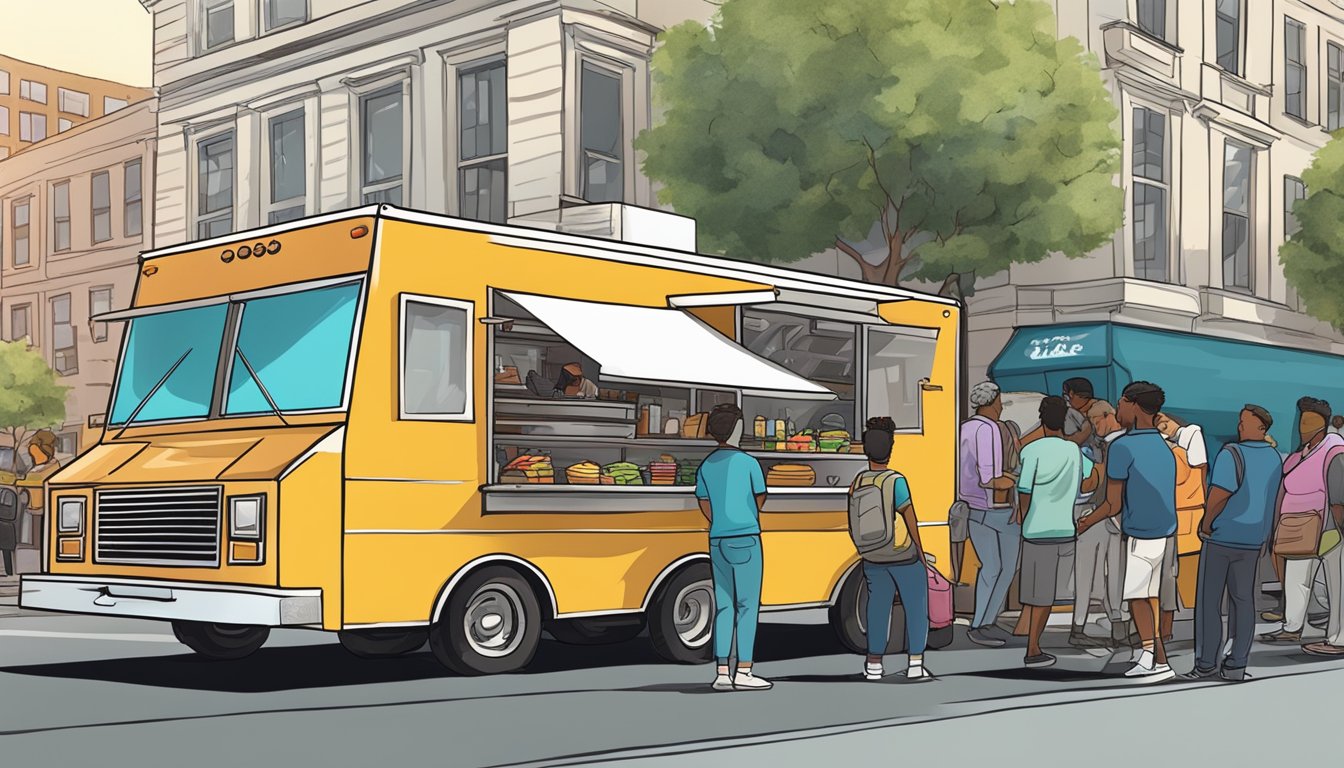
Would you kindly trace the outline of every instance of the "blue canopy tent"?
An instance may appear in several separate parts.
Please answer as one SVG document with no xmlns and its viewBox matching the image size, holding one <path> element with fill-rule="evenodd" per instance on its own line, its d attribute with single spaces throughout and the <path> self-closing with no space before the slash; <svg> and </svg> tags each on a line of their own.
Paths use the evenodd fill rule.
<svg viewBox="0 0 1344 768">
<path fill-rule="evenodd" d="M 1283 452 L 1297 445 L 1296 402 L 1304 394 L 1328 400 L 1337 412 L 1344 412 L 1344 357 L 1275 346 L 1108 323 L 1019 328 L 989 368 L 990 376 L 1004 391 L 1035 391 L 1058 395 L 1065 380 L 1079 375 L 1092 381 L 1097 396 L 1114 404 L 1125 386 L 1136 380 L 1152 381 L 1166 392 L 1166 413 L 1202 427 L 1211 456 L 1223 444 L 1236 439 L 1237 418 L 1244 404 L 1255 403 L 1268 409 L 1276 421 L 1271 432 Z"/>
</svg>

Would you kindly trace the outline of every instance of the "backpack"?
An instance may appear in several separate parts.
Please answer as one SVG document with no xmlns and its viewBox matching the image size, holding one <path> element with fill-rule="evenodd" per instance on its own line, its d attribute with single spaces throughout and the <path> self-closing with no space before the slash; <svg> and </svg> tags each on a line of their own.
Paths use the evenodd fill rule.
<svg viewBox="0 0 1344 768">
<path fill-rule="evenodd" d="M 1245 469 L 1244 457 L 1242 455 L 1238 445 L 1234 443 L 1230 443 L 1225 445 L 1231 454 L 1233 460 L 1235 471 L 1235 476 L 1238 489 L 1244 484 Z"/>
<path fill-rule="evenodd" d="M 901 562 L 911 547 L 912 539 L 905 523 L 893 507 L 895 482 L 902 476 L 893 470 L 873 471 L 865 470 L 858 475 L 850 488 L 848 510 L 850 537 L 860 557 L 868 562 L 883 563 Z"/>
</svg>

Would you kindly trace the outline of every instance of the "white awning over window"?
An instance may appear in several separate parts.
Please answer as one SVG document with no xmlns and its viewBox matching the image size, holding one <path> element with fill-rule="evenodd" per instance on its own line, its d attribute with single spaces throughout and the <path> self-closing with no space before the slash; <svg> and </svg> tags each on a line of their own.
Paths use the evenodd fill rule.
<svg viewBox="0 0 1344 768">
<path fill-rule="evenodd" d="M 774 397 L 834 400 L 836 394 L 752 353 L 683 310 L 596 303 L 524 294 L 506 293 L 507 298 L 515 302 L 600 365 L 602 380 L 692 385 L 697 387 L 742 389 L 745 394 Z"/>
</svg>

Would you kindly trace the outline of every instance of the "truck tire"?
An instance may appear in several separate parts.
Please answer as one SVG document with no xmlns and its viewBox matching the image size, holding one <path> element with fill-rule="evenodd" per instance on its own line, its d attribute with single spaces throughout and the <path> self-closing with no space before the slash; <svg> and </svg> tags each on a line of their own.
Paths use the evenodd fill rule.
<svg viewBox="0 0 1344 768">
<path fill-rule="evenodd" d="M 841 589 L 836 603 L 829 608 L 830 623 L 841 645 L 851 653 L 867 654 L 866 616 L 868 593 L 867 586 L 861 568 L 855 568 L 846 579 Z M 905 613 L 899 600 L 893 605 L 885 654 L 895 654 L 905 652 Z M 933 647 L 935 632 L 931 629 L 929 647 Z"/>
<path fill-rule="evenodd" d="M 235 625 L 190 621 L 173 621 L 172 625 L 174 634 L 179 641 L 201 656 L 215 660 L 234 660 L 247 657 L 262 647 L 268 638 L 271 628 L 263 626 Z"/>
<path fill-rule="evenodd" d="M 350 653 L 361 658 L 389 658 L 403 655 L 418 650 L 428 642 L 428 631 L 423 629 L 388 629 L 341 630 L 337 633 L 340 644 Z"/>
<path fill-rule="evenodd" d="M 711 640 L 715 609 L 713 584 L 709 564 L 697 561 L 682 569 L 660 587 L 650 607 L 648 621 L 650 639 L 656 654 L 673 663 L 691 664 L 706 663 L 713 659 Z"/>
<path fill-rule="evenodd" d="M 587 646 L 616 644 L 635 639 L 644 628 L 645 622 L 641 615 L 566 619 L 556 620 L 548 623 L 545 628 L 555 640 L 566 644 Z"/>
<path fill-rule="evenodd" d="M 488 566 L 468 575 L 450 594 L 443 611 L 429 631 L 430 647 L 439 662 L 456 673 L 469 676 L 508 673 L 523 669 L 532 659 L 538 647 L 542 628 L 540 604 L 529 582 L 513 569 L 502 566 Z"/>
</svg>

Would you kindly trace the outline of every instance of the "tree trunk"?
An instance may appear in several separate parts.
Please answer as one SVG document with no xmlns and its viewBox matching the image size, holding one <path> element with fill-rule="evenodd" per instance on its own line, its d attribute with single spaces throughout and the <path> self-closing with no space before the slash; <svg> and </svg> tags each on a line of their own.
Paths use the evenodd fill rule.
<svg viewBox="0 0 1344 768">
<path fill-rule="evenodd" d="M 872 264 L 855 249 L 838 236 L 835 241 L 835 247 L 853 259 L 860 268 L 863 280 L 870 283 L 894 287 L 899 287 L 900 276 L 910 259 L 900 259 L 897 255 L 901 246 L 899 239 L 895 238 L 890 242 L 887 257 L 877 264 Z"/>
</svg>

